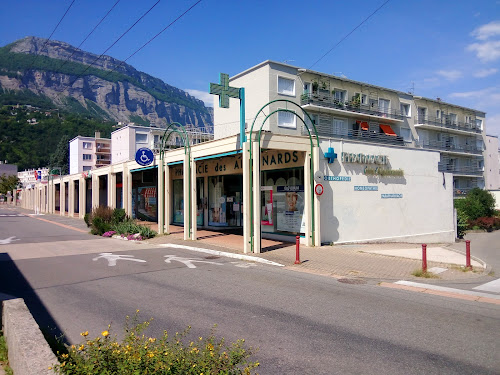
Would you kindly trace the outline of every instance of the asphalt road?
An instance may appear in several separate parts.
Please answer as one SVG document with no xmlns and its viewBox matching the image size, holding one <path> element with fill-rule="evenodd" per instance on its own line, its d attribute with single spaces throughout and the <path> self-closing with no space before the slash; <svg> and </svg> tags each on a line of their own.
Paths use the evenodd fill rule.
<svg viewBox="0 0 500 375">
<path fill-rule="evenodd" d="M 335 279 L 285 270 L 278 267 L 242 262 L 227 258 L 215 258 L 189 251 L 94 237 L 30 217 L 1 216 L 5 211 L 0 208 L 0 240 L 15 236 L 10 242 L 0 246 L 0 293 L 24 297 L 41 327 L 50 326 L 65 333 L 68 342 L 75 343 L 80 341 L 79 333 L 87 329 L 96 336 L 110 324 L 119 331 L 125 317 L 140 309 L 141 319 L 155 318 L 150 328 L 152 335 L 160 335 L 165 329 L 173 334 L 191 324 L 193 337 L 208 336 L 214 323 L 218 325 L 217 335 L 232 341 L 243 337 L 248 344 L 260 348 L 254 359 L 261 361 L 260 374 L 500 374 L 500 360 L 498 352 L 500 325 L 500 306 L 382 288 L 375 285 L 352 285 L 339 283 Z"/>
</svg>

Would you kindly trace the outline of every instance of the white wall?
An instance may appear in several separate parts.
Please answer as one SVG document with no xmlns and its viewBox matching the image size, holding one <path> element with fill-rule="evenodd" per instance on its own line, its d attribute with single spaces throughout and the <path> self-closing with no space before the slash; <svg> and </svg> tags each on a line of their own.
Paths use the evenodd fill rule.
<svg viewBox="0 0 500 375">
<path fill-rule="evenodd" d="M 486 139 L 484 155 L 485 165 L 485 185 L 486 189 L 490 190 L 495 189 L 500 189 L 500 176 L 499 149 L 499 142 L 498 137 L 486 135 Z"/>
<path fill-rule="evenodd" d="M 78 162 L 79 164 L 79 139 L 77 138 L 70 141 L 69 146 L 69 172 L 70 174 L 74 174 L 79 172 L 78 167 L 79 167 Z"/>
<path fill-rule="evenodd" d="M 132 127 L 123 127 L 111 133 L 112 155 L 112 164 L 124 162 L 130 160 L 131 151 L 130 146 L 130 139 L 135 137 L 135 133 Z"/>
<path fill-rule="evenodd" d="M 352 181 L 322 181 L 325 193 L 320 197 L 322 242 L 337 243 L 359 242 L 398 241 L 418 242 L 422 241 L 435 242 L 453 242 L 455 238 L 453 215 L 453 196 L 452 175 L 438 173 L 439 152 L 427 151 L 348 142 L 332 141 L 331 145 L 339 157 L 333 164 L 327 164 L 326 159 L 320 156 L 320 170 L 327 176 L 339 176 L 350 177 Z M 391 169 L 404 169 L 404 177 L 382 177 L 368 176 L 363 173 L 366 164 L 344 163 L 340 161 L 342 151 L 356 154 L 387 155 Z M 354 191 L 354 186 L 377 186 L 379 191 Z M 382 198 L 380 194 L 402 194 L 402 198 Z M 324 153 L 330 144 L 326 139 L 320 144 Z"/>
</svg>

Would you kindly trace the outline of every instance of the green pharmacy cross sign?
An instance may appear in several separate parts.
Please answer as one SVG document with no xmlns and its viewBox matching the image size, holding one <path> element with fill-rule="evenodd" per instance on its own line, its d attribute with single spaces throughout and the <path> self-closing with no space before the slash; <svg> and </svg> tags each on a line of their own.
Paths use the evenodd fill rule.
<svg viewBox="0 0 500 375">
<path fill-rule="evenodd" d="M 243 149 L 243 144 L 246 140 L 245 131 L 245 92 L 244 88 L 237 88 L 229 86 L 229 75 L 224 73 L 220 73 L 220 84 L 210 83 L 210 89 L 209 94 L 219 95 L 219 108 L 229 108 L 229 98 L 235 98 L 240 99 L 240 145 Z"/>
</svg>

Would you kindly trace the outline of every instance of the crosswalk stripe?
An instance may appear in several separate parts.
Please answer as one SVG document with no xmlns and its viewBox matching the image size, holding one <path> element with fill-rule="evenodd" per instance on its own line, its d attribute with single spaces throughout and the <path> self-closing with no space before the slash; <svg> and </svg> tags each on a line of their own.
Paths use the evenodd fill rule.
<svg viewBox="0 0 500 375">
<path fill-rule="evenodd" d="M 491 292 L 500 293 L 500 279 L 497 279 L 492 281 L 478 286 L 472 289 L 486 291 Z"/>
</svg>

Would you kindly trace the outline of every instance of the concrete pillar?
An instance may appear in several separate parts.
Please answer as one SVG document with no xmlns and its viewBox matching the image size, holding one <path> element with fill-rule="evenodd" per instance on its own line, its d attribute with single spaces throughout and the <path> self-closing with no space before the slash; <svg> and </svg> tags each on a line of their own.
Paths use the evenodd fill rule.
<svg viewBox="0 0 500 375">
<path fill-rule="evenodd" d="M 190 188 L 189 184 L 190 178 L 189 167 L 190 163 L 189 156 L 185 153 L 183 163 L 183 193 L 184 215 L 184 234 L 183 239 L 187 241 L 190 237 L 190 226 L 189 224 L 190 212 L 189 208 L 190 204 Z"/>
<path fill-rule="evenodd" d="M 261 207 L 260 176 L 260 146 L 257 141 L 252 143 L 253 151 L 252 149 L 253 163 L 253 207 L 251 208 L 253 212 L 253 253 L 261 253 L 261 212 L 260 205 Z"/>
<path fill-rule="evenodd" d="M 158 169 L 158 175 L 157 182 L 158 180 L 157 199 L 158 223 L 158 233 L 163 235 L 164 231 L 165 206 L 164 202 L 165 186 L 164 171 L 163 173 L 164 167 L 164 160 L 159 158 Z"/>
<path fill-rule="evenodd" d="M 243 215 L 243 233 L 244 249 L 244 253 L 247 253 L 251 251 L 250 240 L 251 219 L 250 214 L 251 207 L 250 206 L 250 178 L 249 143 L 248 141 L 243 144 L 242 164 L 243 180 L 243 194 L 242 207 L 241 207 Z"/>
<path fill-rule="evenodd" d="M 313 193 L 311 190 L 310 180 L 311 176 L 310 171 L 311 156 L 309 152 L 305 152 L 304 165 L 304 220 L 306 224 L 305 233 L 305 246 L 312 246 L 312 227 L 311 229 L 312 221 L 312 217 L 311 194 Z"/>
<path fill-rule="evenodd" d="M 65 203 L 66 199 L 65 198 L 66 194 L 65 183 L 61 178 L 60 189 L 60 216 L 65 216 L 66 207 Z"/>
<path fill-rule="evenodd" d="M 93 210 L 99 206 L 99 177 L 93 173 L 92 173 L 91 177 L 92 189 L 91 198 L 92 196 L 92 210 Z"/>
<path fill-rule="evenodd" d="M 126 190 L 124 185 L 124 199 L 126 195 L 126 200 L 127 204 L 126 207 L 127 215 L 131 217 L 132 217 L 132 187 L 133 183 L 132 179 L 132 175 L 131 171 L 127 169 L 127 179 Z"/>
<path fill-rule="evenodd" d="M 84 177 L 80 177 L 79 182 L 79 218 L 82 219 L 84 218 L 86 209 L 86 181 Z"/>
<path fill-rule="evenodd" d="M 191 161 L 191 177 L 190 175 L 191 181 L 191 240 L 197 240 L 197 195 L 196 172 L 196 162 L 193 158 Z"/>
<path fill-rule="evenodd" d="M 17 189 L 14 189 L 13 192 L 13 206 L 17 206 Z"/>
<path fill-rule="evenodd" d="M 75 209 L 75 183 L 73 179 L 70 179 L 69 183 L 68 184 L 68 216 L 70 217 L 74 217 Z"/>
<path fill-rule="evenodd" d="M 109 172 L 107 178 L 107 196 L 108 206 L 113 209 L 117 208 L 116 207 L 116 174 L 114 173 Z"/>
<path fill-rule="evenodd" d="M 321 246 L 321 209 L 320 204 L 321 196 L 316 195 L 313 191 L 314 199 L 314 246 Z M 319 170 L 319 147 L 315 146 L 313 149 L 313 173 Z"/>
<path fill-rule="evenodd" d="M 165 225 L 164 233 L 170 233 L 170 221 L 172 217 L 172 200 L 171 198 L 172 184 L 170 180 L 170 169 L 168 165 L 165 165 L 164 172 L 164 187 L 165 191 L 164 200 L 164 214 L 165 212 L 164 221 L 164 227 Z"/>
</svg>

